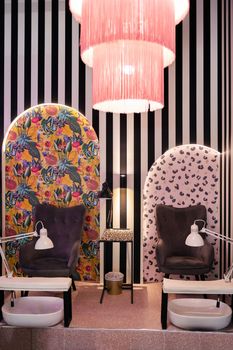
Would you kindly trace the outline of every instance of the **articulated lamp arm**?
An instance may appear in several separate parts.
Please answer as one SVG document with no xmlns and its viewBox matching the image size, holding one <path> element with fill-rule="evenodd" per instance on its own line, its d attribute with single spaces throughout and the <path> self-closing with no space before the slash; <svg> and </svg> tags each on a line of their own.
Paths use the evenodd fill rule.
<svg viewBox="0 0 233 350">
<path fill-rule="evenodd" d="M 219 239 L 227 242 L 228 243 L 233 244 L 233 239 L 222 234 L 214 232 L 214 231 L 208 229 L 203 227 L 199 232 L 208 234 L 209 235 Z"/>
<path fill-rule="evenodd" d="M 225 282 L 231 282 L 231 279 L 233 271 L 233 263 L 228 270 L 227 270 L 225 274 L 224 272 L 224 278 Z"/>
<path fill-rule="evenodd" d="M 3 237 L 0 238 L 0 243 L 3 244 L 5 243 L 14 241 L 26 238 L 29 238 L 35 236 L 33 237 L 37 237 L 39 236 L 37 232 L 35 231 L 32 232 L 19 234 L 11 236 Z"/>
<path fill-rule="evenodd" d="M 0 253 L 2 260 L 4 266 L 6 271 L 7 277 L 9 278 L 13 276 L 13 271 L 11 271 L 7 260 L 4 253 L 1 244 L 0 247 Z"/>
<path fill-rule="evenodd" d="M 35 231 L 28 233 L 24 233 L 16 235 L 4 237 L 0 238 L 0 253 L 4 267 L 5 267 L 7 275 L 9 278 L 13 276 L 13 272 L 10 268 L 7 260 L 5 256 L 4 252 L 2 248 L 2 244 L 26 238 L 29 238 L 34 236 L 37 237 L 38 235 L 36 231 Z"/>
</svg>

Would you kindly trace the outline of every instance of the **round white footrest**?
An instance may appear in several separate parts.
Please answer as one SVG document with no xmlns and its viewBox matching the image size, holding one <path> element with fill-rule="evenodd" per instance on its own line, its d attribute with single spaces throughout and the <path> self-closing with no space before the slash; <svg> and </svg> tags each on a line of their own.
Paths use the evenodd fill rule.
<svg viewBox="0 0 233 350">
<path fill-rule="evenodd" d="M 28 296 L 28 297 L 15 298 L 14 302 L 14 306 L 12 308 L 10 301 L 8 301 L 4 304 L 2 308 L 3 318 L 5 322 L 9 325 L 23 327 L 48 327 L 57 324 L 63 320 L 64 314 L 63 303 L 63 299 L 56 297 L 37 296 L 33 297 Z"/>
<path fill-rule="evenodd" d="M 220 301 L 220 306 L 216 307 L 217 301 L 212 299 L 188 298 L 183 299 L 174 299 L 168 303 L 168 315 L 171 322 L 176 326 L 183 329 L 194 330 L 217 330 L 222 329 L 228 326 L 231 321 L 232 311 L 230 307 L 226 304 Z"/>
</svg>

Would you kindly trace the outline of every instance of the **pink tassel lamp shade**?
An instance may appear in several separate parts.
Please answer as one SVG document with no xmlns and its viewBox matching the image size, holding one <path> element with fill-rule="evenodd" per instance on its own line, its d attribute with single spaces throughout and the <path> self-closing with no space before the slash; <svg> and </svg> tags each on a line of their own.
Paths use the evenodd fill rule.
<svg viewBox="0 0 233 350">
<path fill-rule="evenodd" d="M 177 24 L 184 19 L 189 10 L 189 0 L 172 0 L 170 1 L 174 1 L 175 11 L 175 23 Z M 78 22 L 81 22 L 82 12 L 82 4 L 83 0 L 70 0 L 70 10 L 73 15 Z"/>
<path fill-rule="evenodd" d="M 101 45 L 95 50 L 95 54 L 93 58 L 93 108 L 106 112 L 110 111 L 114 113 L 124 113 L 143 112 L 149 110 L 155 110 L 163 107 L 163 94 L 164 88 L 163 65 L 163 54 L 162 47 L 156 44 L 152 45 L 146 42 L 124 41 L 120 41 L 109 45 Z"/>
<path fill-rule="evenodd" d="M 70 0 L 70 9 L 76 20 L 81 22 L 81 57 L 84 62 L 93 68 L 93 108 L 107 112 L 124 113 L 143 112 L 163 108 L 163 93 L 164 85 L 163 68 L 171 64 L 175 58 L 175 27 L 185 16 L 189 9 L 189 0 Z"/>
<path fill-rule="evenodd" d="M 169 65 L 175 60 L 175 28 L 174 5 L 173 0 L 157 0 L 137 1 L 115 0 L 100 0 L 96 1 L 90 0 L 84 0 L 82 8 L 81 43 L 81 55 L 83 62 L 92 67 L 93 65 L 93 58 L 94 52 L 97 46 L 103 44 L 110 44 L 116 41 L 122 40 L 135 41 L 135 44 L 140 41 L 144 41 L 161 45 L 163 50 L 164 60 L 164 67 Z M 159 13 L 159 16 L 155 15 Z"/>
</svg>

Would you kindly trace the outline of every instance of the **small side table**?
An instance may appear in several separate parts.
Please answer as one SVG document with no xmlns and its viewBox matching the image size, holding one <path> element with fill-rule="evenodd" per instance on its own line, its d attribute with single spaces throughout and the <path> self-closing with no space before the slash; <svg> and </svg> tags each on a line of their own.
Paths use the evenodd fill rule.
<svg viewBox="0 0 233 350">
<path fill-rule="evenodd" d="M 111 229 L 106 229 L 103 234 L 102 237 L 99 242 L 103 243 L 104 247 L 106 243 L 110 242 L 115 243 L 119 243 L 123 244 L 127 247 L 127 243 L 131 244 L 131 276 L 130 283 L 123 283 L 122 285 L 122 289 L 130 289 L 131 291 L 131 304 L 133 304 L 133 290 L 134 270 L 133 266 L 134 262 L 134 256 L 133 233 L 131 230 L 118 228 L 114 229 L 115 228 Z M 106 285 L 105 276 L 105 267 L 104 265 L 103 270 L 104 284 L 100 300 L 101 305 L 102 304 L 105 290 L 107 289 Z"/>
</svg>

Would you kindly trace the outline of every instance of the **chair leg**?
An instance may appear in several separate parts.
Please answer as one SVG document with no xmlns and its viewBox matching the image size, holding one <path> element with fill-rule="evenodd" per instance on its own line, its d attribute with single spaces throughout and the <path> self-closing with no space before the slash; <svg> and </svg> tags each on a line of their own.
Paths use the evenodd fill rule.
<svg viewBox="0 0 233 350">
<path fill-rule="evenodd" d="M 2 313 L 2 307 L 4 304 L 4 291 L 2 290 L 0 290 L 0 320 L 4 319 L 3 318 Z"/>
<path fill-rule="evenodd" d="M 231 296 L 231 309 L 233 309 L 233 293 Z M 233 312 L 232 314 L 232 322 L 233 320 Z"/>
<path fill-rule="evenodd" d="M 201 281 L 205 281 L 205 276 L 206 275 L 202 274 L 200 276 Z M 207 295 L 205 294 L 204 293 L 204 298 L 207 299 Z"/>
<path fill-rule="evenodd" d="M 163 288 L 162 286 L 161 301 L 161 313 L 160 317 L 161 319 L 161 323 L 162 329 L 167 329 L 167 312 L 168 298 L 168 294 L 163 292 Z M 169 278 L 169 275 L 171 274 L 165 273 L 164 278 Z"/>
<path fill-rule="evenodd" d="M 73 291 L 76 291 L 76 288 L 75 283 L 73 278 L 71 276 L 72 280 L 72 287 Z"/>
<path fill-rule="evenodd" d="M 202 281 L 205 281 L 205 275 L 203 274 L 201 274 L 200 277 Z"/>
<path fill-rule="evenodd" d="M 168 294 L 163 292 L 163 288 L 162 290 L 161 303 L 161 323 L 162 329 L 167 329 L 167 314 L 168 298 Z"/>
<path fill-rule="evenodd" d="M 71 292 L 71 288 L 69 288 L 69 290 L 65 292 L 63 292 L 64 308 L 64 327 L 69 327 L 69 325 L 72 319 L 72 301 Z"/>
</svg>

